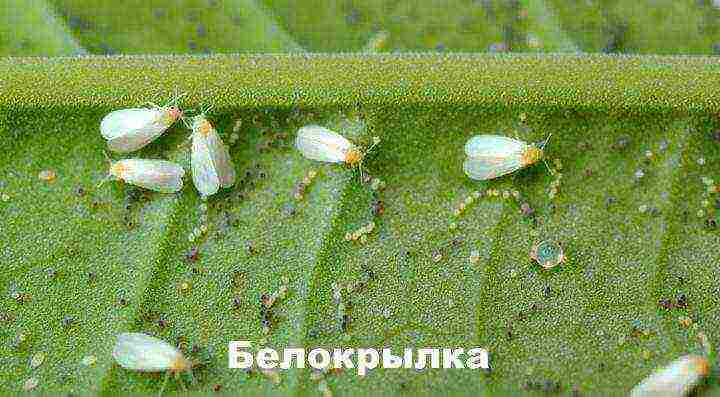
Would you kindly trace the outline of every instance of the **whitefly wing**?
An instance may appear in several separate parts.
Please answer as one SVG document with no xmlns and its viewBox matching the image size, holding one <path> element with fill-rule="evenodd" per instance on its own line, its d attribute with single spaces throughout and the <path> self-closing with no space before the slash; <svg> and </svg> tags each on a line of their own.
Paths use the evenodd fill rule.
<svg viewBox="0 0 720 397">
<path fill-rule="evenodd" d="M 194 132 L 192 138 L 191 164 L 193 181 L 196 188 L 203 196 L 209 196 L 214 194 L 219 190 L 220 182 L 208 145 L 208 140 L 200 132 Z"/>
<path fill-rule="evenodd" d="M 296 139 L 296 146 L 303 156 L 313 160 L 336 163 L 340 162 L 344 162 L 347 151 L 353 147 L 352 143 L 342 136 L 324 127 L 316 125 L 308 125 L 299 129 Z"/>
<path fill-rule="evenodd" d="M 121 161 L 125 167 L 124 180 L 131 184 L 155 191 L 166 193 L 173 193 L 179 191 L 183 185 L 184 168 L 175 163 L 163 160 L 143 159 L 126 159 Z"/>
<path fill-rule="evenodd" d="M 468 157 L 499 158 L 504 158 L 514 156 L 521 156 L 528 146 L 525 142 L 504 136 L 494 135 L 477 135 L 469 139 L 465 146 L 465 152 Z"/>
<path fill-rule="evenodd" d="M 115 111 L 107 115 L 101 122 L 101 133 L 108 141 L 108 147 L 113 151 L 123 153 L 135 151 L 140 149 L 159 137 L 170 126 L 163 115 L 164 110 L 160 108 L 150 109 L 138 108 L 140 109 L 126 109 Z"/>
<path fill-rule="evenodd" d="M 678 359 L 666 366 L 657 370 L 634 388 L 629 395 L 633 397 L 660 396 L 677 397 L 686 396 L 700 381 L 708 372 L 708 366 L 707 362 L 703 357 L 688 355 Z"/>
<path fill-rule="evenodd" d="M 463 165 L 464 172 L 472 179 L 481 180 L 493 179 L 510 173 L 518 169 L 522 168 L 522 154 L 529 147 L 524 142 L 503 136 L 491 135 L 479 135 L 471 138 L 465 145 L 465 152 L 467 157 Z"/>
<path fill-rule="evenodd" d="M 174 347 L 162 340 L 142 333 L 121 333 L 117 338 L 112 354 L 118 364 L 124 368 L 137 371 L 150 372 L 157 372 L 169 370 L 172 365 L 182 354 Z"/>
<path fill-rule="evenodd" d="M 111 139 L 131 131 L 143 128 L 155 120 L 158 113 L 158 109 L 138 108 L 131 108 L 129 109 L 123 109 L 114 111 L 108 114 L 102 119 L 100 128 L 102 136 L 106 139 Z"/>
<path fill-rule="evenodd" d="M 223 142 L 215 129 L 213 127 L 206 136 L 207 144 L 211 158 L 215 167 L 217 176 L 219 180 L 220 185 L 225 188 L 230 187 L 234 184 L 236 175 L 235 169 L 230 157 L 229 151 L 227 147 Z"/>
<path fill-rule="evenodd" d="M 468 158 L 464 161 L 463 166 L 464 171 L 471 179 L 480 180 L 486 180 L 496 178 L 513 172 L 522 167 L 519 159 L 480 158 L 476 157 L 474 158 Z"/>
</svg>

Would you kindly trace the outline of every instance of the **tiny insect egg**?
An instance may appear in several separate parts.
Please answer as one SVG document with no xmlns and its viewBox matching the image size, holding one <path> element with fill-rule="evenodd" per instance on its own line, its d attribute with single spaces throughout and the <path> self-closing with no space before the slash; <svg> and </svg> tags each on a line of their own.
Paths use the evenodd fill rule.
<svg viewBox="0 0 720 397">
<path fill-rule="evenodd" d="M 187 282 L 181 282 L 179 286 L 180 291 L 183 292 L 188 292 L 190 289 L 190 284 Z"/>
<path fill-rule="evenodd" d="M 511 195 L 510 191 L 506 190 L 505 189 L 502 193 L 503 200 L 504 199 L 508 199 Z"/>
<path fill-rule="evenodd" d="M 352 233 L 348 232 L 345 235 L 345 240 L 347 241 L 351 241 L 352 239 Z"/>
<path fill-rule="evenodd" d="M 681 326 L 685 328 L 689 328 L 692 325 L 693 321 L 689 317 L 685 316 L 682 316 L 678 318 L 678 322 Z"/>
<path fill-rule="evenodd" d="M 51 182 L 55 180 L 56 179 L 56 175 L 55 171 L 48 169 L 49 170 L 44 170 L 39 173 L 38 176 L 39 179 L 47 182 Z"/>
<path fill-rule="evenodd" d="M 4 202 L 8 202 L 10 200 L 10 196 L 8 194 L 4 193 L 0 195 L 0 200 L 2 200 Z"/>
<path fill-rule="evenodd" d="M 29 392 L 33 390 L 38 386 L 39 382 L 39 380 L 35 377 L 31 377 L 24 382 L 23 387 L 24 391 Z"/>
<path fill-rule="evenodd" d="M 699 210 L 698 210 L 696 214 L 698 216 L 696 217 L 703 218 L 705 215 L 705 211 L 701 209 Z"/>
<path fill-rule="evenodd" d="M 634 175 L 637 180 L 638 180 L 642 179 L 645 175 L 645 173 L 642 169 L 638 169 L 635 173 Z"/>
<path fill-rule="evenodd" d="M 480 258 L 480 252 L 477 250 L 472 250 L 470 253 L 469 261 L 473 264 L 475 264 L 479 262 Z"/>
<path fill-rule="evenodd" d="M 433 262 L 437 263 L 441 261 L 442 259 L 442 253 L 438 252 L 434 252 L 432 258 Z"/>
<path fill-rule="evenodd" d="M 514 190 L 512 193 L 512 194 L 515 199 L 519 199 L 520 197 L 520 192 L 518 190 Z"/>
<path fill-rule="evenodd" d="M 464 202 L 465 205 L 469 205 L 473 203 L 474 199 L 473 196 L 470 196 L 466 197 L 466 198 Z"/>
<path fill-rule="evenodd" d="M 367 241 L 367 236 L 365 235 L 363 235 L 359 237 L 359 241 L 361 244 L 365 244 Z"/>
<path fill-rule="evenodd" d="M 500 194 L 500 192 L 496 189 L 491 189 L 490 191 L 490 195 L 494 196 L 495 197 L 499 196 Z"/>
<path fill-rule="evenodd" d="M 705 164 L 705 159 L 702 157 L 701 157 L 697 159 L 697 164 L 701 166 Z"/>
<path fill-rule="evenodd" d="M 648 205 L 644 204 L 643 204 L 638 207 L 639 212 L 644 213 L 648 210 Z"/>
<path fill-rule="evenodd" d="M 479 199 L 482 195 L 483 194 L 479 191 L 473 191 L 472 195 L 475 199 Z"/>
<path fill-rule="evenodd" d="M 94 365 L 96 362 L 97 361 L 96 356 L 92 355 L 87 355 L 89 356 L 85 356 L 81 361 L 81 364 L 84 366 L 88 367 Z"/>
<path fill-rule="evenodd" d="M 32 357 L 30 361 L 30 366 L 33 370 L 34 369 L 38 367 L 43 363 L 45 358 L 45 354 L 43 352 L 39 352 L 32 356 Z"/>
</svg>

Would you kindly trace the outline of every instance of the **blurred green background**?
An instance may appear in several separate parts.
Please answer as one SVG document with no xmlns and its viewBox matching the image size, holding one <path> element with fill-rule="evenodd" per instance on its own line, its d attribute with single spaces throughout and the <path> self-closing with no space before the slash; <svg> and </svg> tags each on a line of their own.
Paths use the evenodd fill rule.
<svg viewBox="0 0 720 397">
<path fill-rule="evenodd" d="M 607 0 L 459 0 L 395 1 L 373 0 L 211 0 L 153 1 L 130 0 L 120 1 L 98 0 L 4 0 L 0 15 L 0 55 L 10 55 L 135 54 L 189 54 L 304 51 L 319 52 L 361 51 L 369 47 L 386 51 L 485 51 L 602 52 L 672 54 L 712 54 L 718 51 L 720 10 L 709 0 L 655 0 L 633 1 Z"/>
</svg>

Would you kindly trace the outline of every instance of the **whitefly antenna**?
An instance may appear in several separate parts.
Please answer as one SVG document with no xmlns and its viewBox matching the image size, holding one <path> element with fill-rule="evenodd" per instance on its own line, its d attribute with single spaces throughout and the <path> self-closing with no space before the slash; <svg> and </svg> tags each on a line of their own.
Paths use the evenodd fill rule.
<svg viewBox="0 0 720 397">
<path fill-rule="evenodd" d="M 552 135 L 552 133 L 551 132 L 543 143 L 542 142 L 541 148 L 544 149 L 547 145 Z"/>
<path fill-rule="evenodd" d="M 108 171 L 108 173 L 100 182 L 97 186 L 97 188 L 99 188 L 106 182 L 111 178 L 111 175 Z M 108 164 L 108 167 L 111 167 L 113 163 L 112 160 L 106 151 L 103 151 L 104 157 L 105 157 Z"/>
<path fill-rule="evenodd" d="M 371 152 L 380 142 L 380 138 L 376 136 L 373 137 L 373 142 L 370 147 L 367 148 L 362 155 L 362 157 L 358 164 L 360 179 L 361 183 L 363 183 L 363 163 L 365 156 Z"/>
</svg>

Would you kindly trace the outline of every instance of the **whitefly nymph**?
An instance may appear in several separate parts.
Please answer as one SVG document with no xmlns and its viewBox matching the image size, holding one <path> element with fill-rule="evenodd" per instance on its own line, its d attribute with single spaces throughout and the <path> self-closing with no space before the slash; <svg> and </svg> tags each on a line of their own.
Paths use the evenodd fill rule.
<svg viewBox="0 0 720 397">
<path fill-rule="evenodd" d="M 356 166 L 360 168 L 362 175 L 362 163 L 365 156 L 378 144 L 380 139 L 377 137 L 373 137 L 373 144 L 368 149 L 364 151 L 341 135 L 324 127 L 317 125 L 307 125 L 299 129 L 296 139 L 296 147 L 304 157 L 313 160 L 334 163 L 344 163 L 352 167 Z"/>
<path fill-rule="evenodd" d="M 544 158 L 544 149 L 550 137 L 539 145 L 529 144 L 520 140 L 498 135 L 477 135 L 469 139 L 465 146 L 466 159 L 463 165 L 464 172 L 472 179 L 479 180 L 487 180 L 503 176 L 536 163 Z"/>
<path fill-rule="evenodd" d="M 566 256 L 562 247 L 559 243 L 552 241 L 542 241 L 534 245 L 530 253 L 530 258 L 537 262 L 545 269 L 550 269 L 566 261 Z"/>
<path fill-rule="evenodd" d="M 108 114 L 102 119 L 100 127 L 102 136 L 107 140 L 109 149 L 119 153 L 126 153 L 138 150 L 149 144 L 160 136 L 176 121 L 182 116 L 183 112 L 177 106 L 178 95 L 166 106 L 160 106 L 153 104 L 148 108 L 133 108 L 117 110 Z"/>
<path fill-rule="evenodd" d="M 664 367 L 658 369 L 631 390 L 630 397 L 658 396 L 679 397 L 688 395 L 710 371 L 710 365 L 709 360 L 702 356 L 696 355 L 687 355 L 681 357 Z"/>
<path fill-rule="evenodd" d="M 220 187 L 227 188 L 233 186 L 235 182 L 236 173 L 227 147 L 223 142 L 215 129 L 206 118 L 204 112 L 192 118 L 190 127 L 193 131 L 191 137 L 192 141 L 191 164 L 193 181 L 197 189 L 204 198 L 217 193 Z"/>
<path fill-rule="evenodd" d="M 174 193 L 182 189 L 183 183 L 184 169 L 176 163 L 163 160 L 130 158 L 110 163 L 109 175 L 105 180 L 114 178 L 136 186 L 155 191 L 165 193 Z"/>
<path fill-rule="evenodd" d="M 163 392 L 169 375 L 173 374 L 178 380 L 181 373 L 186 372 L 192 375 L 193 362 L 184 357 L 180 351 L 163 340 L 141 333 L 123 333 L 118 335 L 112 354 L 117 363 L 125 369 L 142 372 L 167 372 L 160 391 L 160 395 Z"/>
</svg>

